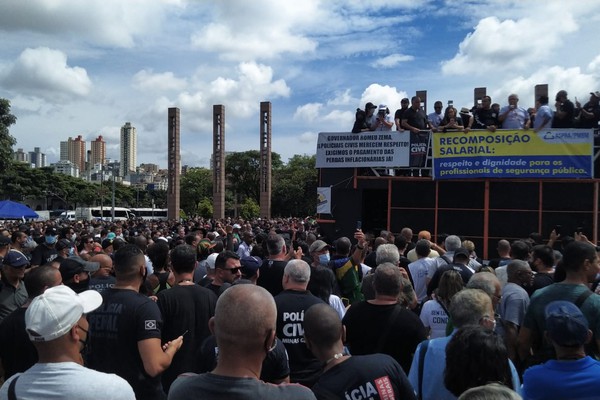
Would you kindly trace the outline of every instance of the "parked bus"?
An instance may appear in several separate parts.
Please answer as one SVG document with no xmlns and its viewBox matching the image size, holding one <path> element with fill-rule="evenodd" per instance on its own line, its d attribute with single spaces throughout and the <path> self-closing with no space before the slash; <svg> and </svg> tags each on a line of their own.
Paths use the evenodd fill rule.
<svg viewBox="0 0 600 400">
<path fill-rule="evenodd" d="M 134 208 L 130 210 L 135 214 L 135 218 L 139 218 L 145 220 L 167 220 L 168 216 L 167 209 L 149 208 Z"/>
<path fill-rule="evenodd" d="M 112 206 L 106 206 L 102 208 L 100 207 L 87 207 L 77 208 L 75 212 L 75 218 L 78 220 L 101 220 L 112 221 Z M 114 221 L 121 221 L 128 220 L 136 217 L 128 208 L 118 207 L 114 207 L 115 216 Z"/>
</svg>

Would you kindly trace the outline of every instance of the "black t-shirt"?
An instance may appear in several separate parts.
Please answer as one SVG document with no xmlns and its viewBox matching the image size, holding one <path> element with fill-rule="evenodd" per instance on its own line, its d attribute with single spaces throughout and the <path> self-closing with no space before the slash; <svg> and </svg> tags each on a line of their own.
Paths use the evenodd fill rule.
<svg viewBox="0 0 600 400">
<path fill-rule="evenodd" d="M 499 124 L 497 114 L 492 108 L 488 109 L 478 108 L 474 113 L 474 121 L 472 127 L 474 129 L 487 129 L 488 126 L 495 125 L 497 128 Z"/>
<path fill-rule="evenodd" d="M 427 338 L 426 330 L 417 314 L 396 304 L 386 305 L 375 305 L 365 301 L 353 304 L 348 310 L 342 322 L 346 327 L 346 341 L 352 355 L 364 355 L 376 353 L 388 354 L 398 362 L 406 373 L 409 371 L 413 355 L 418 344 Z M 380 339 L 391 322 L 391 327 L 382 347 L 378 349 Z M 388 321 L 395 307 L 401 307 L 394 321 Z"/>
<path fill-rule="evenodd" d="M 287 261 L 269 260 L 264 260 L 259 269 L 259 276 L 257 280 L 257 285 L 264 288 L 274 296 L 278 295 L 283 289 L 282 284 L 282 280 L 284 273 L 285 266 L 287 265 Z"/>
<path fill-rule="evenodd" d="M 403 119 L 406 119 L 408 124 L 413 127 L 423 130 L 428 129 L 427 116 L 423 110 L 419 108 L 415 110 L 411 107 L 405 111 L 403 115 Z"/>
<path fill-rule="evenodd" d="M 406 109 L 397 109 L 395 112 L 394 120 L 395 119 L 399 119 L 401 123 L 401 121 L 403 118 L 404 113 L 405 113 L 408 108 Z"/>
<path fill-rule="evenodd" d="M 161 339 L 162 318 L 157 304 L 146 296 L 130 290 L 113 288 L 106 290 L 102 293 L 103 303 L 98 309 L 88 315 L 89 327 L 89 343 L 88 366 L 93 369 L 103 372 L 117 374 L 126 380 L 132 387 L 137 399 L 153 400 L 166 399 L 161 383 L 160 375 L 151 378 L 145 371 L 142 360 L 138 350 L 138 341 L 153 338 Z"/>
<path fill-rule="evenodd" d="M 566 112 L 565 118 L 559 118 L 555 112 L 552 124 L 552 128 L 574 128 L 574 115 L 575 109 L 574 105 L 570 100 L 566 100 L 560 107 L 560 111 Z"/>
<path fill-rule="evenodd" d="M 600 104 L 593 105 L 588 102 L 583 107 L 586 111 L 594 114 L 594 118 L 589 119 L 581 115 L 579 121 L 579 128 L 598 128 L 598 122 L 600 119 Z"/>
<path fill-rule="evenodd" d="M 339 399 L 360 398 L 377 400 L 378 399 L 416 399 L 415 395 L 412 387 L 400 365 L 390 356 L 383 354 L 373 354 L 361 356 L 353 356 L 323 373 L 312 389 L 318 399 L 325 399 L 334 398 Z"/>
<path fill-rule="evenodd" d="M 533 284 L 530 286 L 525 287 L 525 288 L 529 295 L 531 297 L 536 290 L 540 289 L 555 283 L 554 278 L 554 274 L 551 274 L 543 272 L 538 272 L 534 277 Z"/>
<path fill-rule="evenodd" d="M 0 358 L 5 372 L 4 377 L 5 381 L 16 373 L 23 372 L 35 364 L 38 360 L 37 351 L 26 333 L 25 316 L 26 308 L 19 307 L 0 322 Z"/>
<path fill-rule="evenodd" d="M 208 326 L 208 321 L 214 314 L 217 298 L 213 292 L 198 285 L 177 285 L 159 293 L 157 302 L 163 319 L 162 336 L 162 342 L 165 343 L 176 338 L 187 331 L 181 348 L 175 355 L 170 367 L 162 373 L 163 388 L 167 393 L 170 386 L 179 374 L 186 372 L 196 372 L 194 368 L 197 364 L 195 356 L 202 343 L 210 334 Z"/>
<path fill-rule="evenodd" d="M 265 382 L 277 383 L 289 376 L 290 372 L 288 358 L 286 349 L 281 340 L 276 338 L 276 345 L 274 349 L 268 353 L 262 365 L 261 374 L 260 379 Z M 202 373 L 211 371 L 217 366 L 218 350 L 215 336 L 212 335 L 205 339 L 200 348 L 200 352 L 196 358 L 197 362 L 197 372 Z"/>
<path fill-rule="evenodd" d="M 323 301 L 307 291 L 301 291 L 285 290 L 275 297 L 275 302 L 277 306 L 277 336 L 284 344 L 288 353 L 290 370 L 290 381 L 294 383 L 300 383 L 308 387 L 312 386 L 321 372 L 322 368 L 321 362 L 313 356 L 312 352 L 308 349 L 304 340 L 304 332 L 303 323 L 304 313 L 314 304 L 324 303 Z"/>
<path fill-rule="evenodd" d="M 31 265 L 43 265 L 48 263 L 54 260 L 57 256 L 57 252 L 54 246 L 49 248 L 46 244 L 41 244 L 36 246 L 32 253 L 31 260 Z"/>
</svg>

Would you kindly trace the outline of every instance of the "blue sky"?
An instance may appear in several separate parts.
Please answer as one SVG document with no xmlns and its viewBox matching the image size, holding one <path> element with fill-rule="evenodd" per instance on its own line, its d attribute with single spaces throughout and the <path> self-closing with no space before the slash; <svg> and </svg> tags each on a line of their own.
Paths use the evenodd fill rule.
<svg viewBox="0 0 600 400">
<path fill-rule="evenodd" d="M 368 101 L 387 104 L 392 112 L 399 107 L 400 98 L 413 96 L 416 90 L 428 90 L 429 113 L 434 100 L 453 100 L 456 107 L 471 106 L 474 87 L 485 86 L 495 102 L 506 105 L 508 93 L 519 93 L 521 107 L 533 106 L 533 86 L 547 82 L 551 96 L 565 88 L 572 99 L 588 100 L 590 91 L 600 90 L 600 2 L 589 0 L 570 2 L 550 0 L 507 1 L 319 0 L 219 0 L 32 0 L 0 2 L 0 97 L 8 98 L 19 121 L 10 129 L 18 142 L 16 147 L 29 151 L 39 146 L 51 162 L 58 160 L 60 141 L 79 135 L 90 141 L 100 134 L 106 138 L 109 158 L 118 158 L 120 126 L 129 121 L 138 129 L 138 163 L 153 162 L 166 168 L 167 107 L 180 107 L 182 123 L 182 164 L 208 167 L 212 148 L 212 104 L 226 105 L 226 151 L 241 151 L 259 148 L 259 102 L 272 101 L 273 148 L 285 161 L 295 154 L 314 154 L 318 132 L 351 130 L 355 109 Z"/>
</svg>

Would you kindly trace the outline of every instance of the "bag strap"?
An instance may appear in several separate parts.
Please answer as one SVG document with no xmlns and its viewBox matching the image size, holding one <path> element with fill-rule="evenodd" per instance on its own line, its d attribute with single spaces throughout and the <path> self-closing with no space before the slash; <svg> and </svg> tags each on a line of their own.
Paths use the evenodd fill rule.
<svg viewBox="0 0 600 400">
<path fill-rule="evenodd" d="M 11 381 L 11 382 L 8 389 L 8 400 L 17 400 L 15 389 L 16 383 L 20 376 L 20 375 Z"/>
<path fill-rule="evenodd" d="M 575 301 L 574 304 L 579 308 L 583 307 L 582 306 L 585 302 L 593 293 L 591 290 L 588 289 L 580 295 Z"/>
<path fill-rule="evenodd" d="M 396 303 L 394 308 L 387 321 L 387 324 L 384 332 L 380 337 L 377 345 L 373 353 L 381 353 L 385 344 L 385 342 L 391 330 L 394 321 L 399 313 L 401 309 L 400 305 Z"/>
<path fill-rule="evenodd" d="M 425 357 L 429 344 L 429 340 L 424 340 L 421 345 L 419 357 L 418 376 L 418 399 L 421 400 L 423 399 L 423 383 L 424 367 Z"/>
</svg>

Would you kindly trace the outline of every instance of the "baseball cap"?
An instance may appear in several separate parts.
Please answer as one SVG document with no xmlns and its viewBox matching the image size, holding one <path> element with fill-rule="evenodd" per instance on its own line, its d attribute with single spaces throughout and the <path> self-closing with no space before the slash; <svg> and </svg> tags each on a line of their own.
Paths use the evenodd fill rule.
<svg viewBox="0 0 600 400">
<path fill-rule="evenodd" d="M 218 253 L 213 253 L 209 255 L 206 260 L 207 260 L 207 267 L 210 269 L 215 269 L 215 262 L 218 255 Z"/>
<path fill-rule="evenodd" d="M 235 229 L 241 229 L 241 226 L 238 224 L 234 224 L 232 228 Z"/>
<path fill-rule="evenodd" d="M 595 92 L 591 92 L 589 93 L 597 98 L 600 98 L 600 91 L 596 91 Z"/>
<path fill-rule="evenodd" d="M 463 256 L 467 258 L 471 257 L 470 256 L 470 254 L 466 248 L 462 247 L 461 247 L 454 251 L 454 258 L 456 258 L 458 256 Z"/>
<path fill-rule="evenodd" d="M 53 287 L 49 288 L 42 294 L 33 299 L 26 311 L 25 316 L 26 329 L 28 333 L 30 340 L 36 342 L 47 342 L 58 338 L 66 334 L 78 321 L 82 315 L 93 311 L 99 307 L 102 303 L 102 297 L 99 292 L 92 290 L 87 290 L 77 295 L 70 287 L 63 285 Z"/>
<path fill-rule="evenodd" d="M 109 232 L 106 237 L 108 239 L 114 239 L 116 238 L 116 234 L 113 232 Z"/>
<path fill-rule="evenodd" d="M 90 272 L 94 272 L 98 270 L 100 266 L 100 263 L 87 261 L 78 256 L 74 256 L 65 259 L 61 261 L 59 269 L 63 280 L 64 281 L 71 279 L 74 275 L 85 271 Z"/>
<path fill-rule="evenodd" d="M 328 247 L 328 244 L 325 242 L 321 240 L 316 240 L 310 245 L 309 249 L 309 253 L 317 252 L 322 250 L 327 247 Z"/>
<path fill-rule="evenodd" d="M 557 344 L 561 346 L 579 346 L 586 343 L 588 335 L 588 321 L 576 305 L 567 301 L 553 301 L 546 306 L 545 311 L 545 316 L 546 330 L 549 337 Z"/>
<path fill-rule="evenodd" d="M 387 110 L 387 105 L 383 104 L 380 104 L 378 108 L 378 112 L 386 112 Z"/>
<path fill-rule="evenodd" d="M 10 266 L 14 268 L 22 268 L 29 265 L 29 261 L 25 255 L 19 251 L 14 249 L 11 249 L 4 258 L 2 262 L 4 264 Z"/>
<path fill-rule="evenodd" d="M 369 103 L 366 103 L 365 111 L 372 110 L 370 109 L 375 109 L 378 107 L 371 102 L 367 102 Z"/>
<path fill-rule="evenodd" d="M 73 245 L 71 241 L 67 239 L 60 239 L 57 243 L 55 247 L 57 251 L 59 251 L 63 249 L 73 247 Z"/>
<path fill-rule="evenodd" d="M 247 278 L 250 278 L 256 275 L 257 271 L 261 265 L 261 261 L 258 257 L 252 256 L 245 256 L 240 259 L 241 269 L 242 275 Z"/>
<path fill-rule="evenodd" d="M 56 228 L 52 227 L 48 227 L 45 231 L 45 235 L 48 236 L 55 236 L 57 235 L 57 231 Z"/>
</svg>

